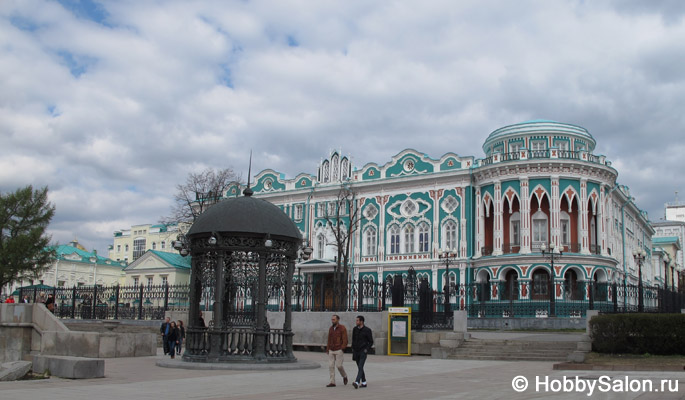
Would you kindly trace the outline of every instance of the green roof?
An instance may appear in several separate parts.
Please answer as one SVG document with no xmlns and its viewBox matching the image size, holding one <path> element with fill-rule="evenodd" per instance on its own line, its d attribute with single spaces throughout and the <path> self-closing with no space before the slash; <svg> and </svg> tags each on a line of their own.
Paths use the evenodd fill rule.
<svg viewBox="0 0 685 400">
<path fill-rule="evenodd" d="M 182 256 L 177 253 L 165 252 L 154 250 L 147 250 L 157 256 L 167 263 L 177 268 L 186 269 L 191 269 L 191 256 Z"/>
<path fill-rule="evenodd" d="M 96 257 L 96 262 L 100 265 L 104 265 L 117 266 L 123 268 L 127 265 L 125 262 L 114 261 L 108 258 L 100 256 L 93 252 L 90 252 L 79 249 L 70 245 L 59 245 L 47 247 L 49 249 L 54 249 L 56 254 L 59 259 L 61 259 L 68 255 L 74 254 L 74 253 L 81 257 L 80 262 L 91 263 L 90 258 Z"/>
<path fill-rule="evenodd" d="M 678 237 L 674 236 L 670 236 L 666 237 L 653 237 L 652 239 L 652 243 L 678 243 L 679 239 Z"/>
</svg>

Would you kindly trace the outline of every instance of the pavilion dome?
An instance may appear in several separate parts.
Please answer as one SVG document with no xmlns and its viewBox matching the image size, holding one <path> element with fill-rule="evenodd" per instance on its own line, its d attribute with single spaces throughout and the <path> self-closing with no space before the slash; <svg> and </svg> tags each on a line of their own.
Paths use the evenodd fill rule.
<svg viewBox="0 0 685 400">
<path fill-rule="evenodd" d="M 301 240 L 301 233 L 292 220 L 277 206 L 267 201 L 252 197 L 251 189 L 246 189 L 246 196 L 225 199 L 210 207 L 196 219 L 188 232 L 188 236 L 216 233 L 268 235 Z"/>
</svg>

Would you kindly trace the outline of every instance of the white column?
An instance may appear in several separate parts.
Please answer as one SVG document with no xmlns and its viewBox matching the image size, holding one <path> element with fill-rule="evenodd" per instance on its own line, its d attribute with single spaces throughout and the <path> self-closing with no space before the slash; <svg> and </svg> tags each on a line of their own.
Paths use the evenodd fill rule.
<svg viewBox="0 0 685 400">
<path fill-rule="evenodd" d="M 481 257 L 481 249 L 484 243 L 484 222 L 483 207 L 482 203 L 480 187 L 475 187 L 476 195 L 475 199 L 476 203 L 476 212 L 478 220 L 476 226 L 476 248 L 474 251 L 475 257 Z"/>
<path fill-rule="evenodd" d="M 466 217 L 464 189 L 462 188 L 457 188 L 457 193 L 460 197 L 459 196 L 460 204 L 460 220 L 459 218 L 461 232 L 460 237 L 460 247 L 458 257 L 467 257 L 467 222 Z"/>
<path fill-rule="evenodd" d="M 554 243 L 558 248 L 561 244 L 560 231 L 560 199 L 559 176 L 551 176 L 551 184 L 550 225 L 550 243 Z"/>
<path fill-rule="evenodd" d="M 581 224 L 581 254 L 590 254 L 589 249 L 589 240 L 588 233 L 589 229 L 588 222 L 588 204 L 587 183 L 587 179 L 583 178 L 580 182 L 581 192 L 580 196 L 581 198 L 580 212 Z"/>
<path fill-rule="evenodd" d="M 520 201 L 521 199 L 520 210 L 521 220 L 520 225 L 521 243 L 520 254 L 529 254 L 531 251 L 531 224 L 529 182 L 527 177 L 520 177 Z"/>
<path fill-rule="evenodd" d="M 494 208 L 493 245 L 493 255 L 502 255 L 503 235 L 503 213 L 502 211 L 503 205 L 501 189 L 501 182 L 497 180 L 494 184 Z"/>
</svg>

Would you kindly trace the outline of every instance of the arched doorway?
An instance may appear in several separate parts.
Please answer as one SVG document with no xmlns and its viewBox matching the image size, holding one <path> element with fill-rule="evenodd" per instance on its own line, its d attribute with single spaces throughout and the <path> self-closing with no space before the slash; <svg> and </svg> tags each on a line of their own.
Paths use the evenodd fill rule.
<svg viewBox="0 0 685 400">
<path fill-rule="evenodd" d="M 502 296 L 502 300 L 512 301 L 519 299 L 519 293 L 518 274 L 516 270 L 510 269 L 505 275 L 505 281 L 503 282 L 503 286 L 501 290 Z"/>
<path fill-rule="evenodd" d="M 531 296 L 533 300 L 547 300 L 549 299 L 551 287 L 550 286 L 550 276 L 547 270 L 542 268 L 538 268 L 533 272 L 532 279 L 532 291 Z"/>
<path fill-rule="evenodd" d="M 567 300 L 582 300 L 582 295 L 578 283 L 578 275 L 574 269 L 568 269 L 564 275 L 564 298 Z"/>
</svg>

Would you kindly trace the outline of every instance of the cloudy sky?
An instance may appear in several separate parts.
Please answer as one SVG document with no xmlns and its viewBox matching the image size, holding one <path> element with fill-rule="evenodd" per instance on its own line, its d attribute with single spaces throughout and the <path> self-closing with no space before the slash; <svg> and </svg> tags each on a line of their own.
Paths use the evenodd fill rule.
<svg viewBox="0 0 685 400">
<path fill-rule="evenodd" d="M 232 167 L 246 178 L 249 150 L 254 149 L 254 172 L 270 167 L 292 177 L 301 172 L 315 173 L 317 164 L 333 147 L 351 154 L 357 167 L 369 162 L 384 163 L 404 148 L 414 148 L 436 158 L 449 151 L 482 158 L 482 143 L 491 131 L 506 125 L 539 118 L 576 124 L 587 128 L 599 143 L 595 153 L 607 155 L 641 207 L 656 221 L 663 216 L 663 206 L 679 190 L 685 200 L 685 2 L 678 1 L 375 1 L 189 1 L 1 0 L 0 5 L 0 191 L 7 192 L 28 184 L 50 186 L 50 197 L 58 209 L 50 229 L 54 240 L 63 243 L 77 237 L 86 247 L 105 252 L 114 231 L 138 223 L 154 223 L 169 213 L 174 188 L 191 170 Z"/>
</svg>

